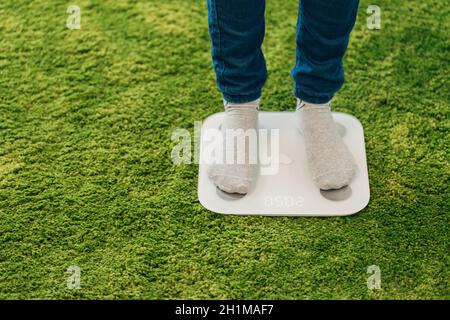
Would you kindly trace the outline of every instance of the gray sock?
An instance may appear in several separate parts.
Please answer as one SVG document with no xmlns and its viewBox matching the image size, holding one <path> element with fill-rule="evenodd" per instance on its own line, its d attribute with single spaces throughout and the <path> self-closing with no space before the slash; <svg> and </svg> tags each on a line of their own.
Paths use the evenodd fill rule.
<svg viewBox="0 0 450 320">
<path fill-rule="evenodd" d="M 212 164 L 208 166 L 208 176 L 219 189 L 229 193 L 237 193 L 244 194 L 248 193 L 253 180 L 257 164 L 250 162 L 249 151 L 250 142 L 244 150 L 239 150 L 237 142 L 233 144 L 233 150 L 227 150 L 225 135 L 227 129 L 237 130 L 242 129 L 242 134 L 249 129 L 257 130 L 258 120 L 259 99 L 248 103 L 238 104 L 229 103 L 225 102 L 225 114 L 221 129 L 224 136 L 224 158 L 228 151 L 233 151 L 236 159 L 239 152 L 245 161 L 241 163 L 235 161 L 231 164 Z M 251 150 L 256 153 L 257 150 Z"/>
<path fill-rule="evenodd" d="M 299 127 L 303 134 L 308 164 L 309 169 L 316 185 L 322 190 L 337 189 L 341 188 L 349 184 L 356 170 L 356 165 L 352 155 L 343 141 L 332 118 L 330 103 L 322 104 L 312 104 L 298 100 L 296 113 L 299 120 Z"/>
</svg>

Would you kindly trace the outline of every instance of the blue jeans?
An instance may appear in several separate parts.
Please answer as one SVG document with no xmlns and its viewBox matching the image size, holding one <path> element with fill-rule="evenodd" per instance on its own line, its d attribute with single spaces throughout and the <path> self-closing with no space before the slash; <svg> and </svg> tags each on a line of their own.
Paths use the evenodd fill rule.
<svg viewBox="0 0 450 320">
<path fill-rule="evenodd" d="M 207 0 L 209 29 L 211 38 L 213 64 L 219 89 L 227 102 L 242 103 L 258 99 L 261 95 L 261 90 L 267 78 L 267 72 L 265 60 L 261 47 L 263 41 L 265 29 L 265 0 Z M 344 72 L 342 62 L 348 43 L 350 34 L 355 22 L 359 0 L 300 0 L 298 17 L 296 42 L 297 46 L 296 55 L 296 63 L 291 73 L 295 83 L 295 96 L 307 102 L 314 103 L 324 103 L 329 101 L 340 88 L 344 81 Z"/>
</svg>

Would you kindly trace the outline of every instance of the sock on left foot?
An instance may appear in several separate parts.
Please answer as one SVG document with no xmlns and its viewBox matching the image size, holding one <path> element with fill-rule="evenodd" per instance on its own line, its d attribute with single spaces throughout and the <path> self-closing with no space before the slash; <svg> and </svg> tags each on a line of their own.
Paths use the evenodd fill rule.
<svg viewBox="0 0 450 320">
<path fill-rule="evenodd" d="M 338 189 L 348 185 L 355 174 L 356 169 L 356 165 L 352 155 L 343 141 L 332 118 L 330 103 L 322 104 L 311 104 L 299 100 L 297 104 L 296 116 L 299 118 L 299 125 L 303 134 L 308 164 L 310 170 L 315 184 L 322 190 Z"/>
</svg>

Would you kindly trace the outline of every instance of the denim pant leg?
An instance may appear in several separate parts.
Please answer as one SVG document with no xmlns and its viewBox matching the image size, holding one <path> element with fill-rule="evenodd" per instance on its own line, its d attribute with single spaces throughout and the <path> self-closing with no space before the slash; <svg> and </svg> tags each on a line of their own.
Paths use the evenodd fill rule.
<svg viewBox="0 0 450 320">
<path fill-rule="evenodd" d="M 344 72 L 342 62 L 349 40 L 349 36 L 355 22 L 359 0 L 300 0 L 297 28 L 297 53 L 296 64 L 291 73 L 295 83 L 295 96 L 310 103 L 323 103 L 328 102 L 344 83 Z"/>
<path fill-rule="evenodd" d="M 209 29 L 212 46 L 212 58 L 218 86 L 226 101 L 236 103 L 250 102 L 259 98 L 261 94 L 261 90 L 267 78 L 267 69 L 261 46 L 264 38 L 265 26 L 264 12 L 265 8 L 265 0 L 207 0 Z"/>
</svg>

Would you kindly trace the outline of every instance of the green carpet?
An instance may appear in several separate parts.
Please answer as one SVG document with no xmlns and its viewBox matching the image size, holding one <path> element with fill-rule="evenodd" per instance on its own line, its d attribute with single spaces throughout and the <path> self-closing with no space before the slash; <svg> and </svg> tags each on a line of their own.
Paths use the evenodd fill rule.
<svg viewBox="0 0 450 320">
<path fill-rule="evenodd" d="M 179 127 L 193 132 L 195 122 L 223 109 L 211 65 L 205 1 L 183 0 L 75 0 L 1 0 L 0 5 L 0 299 L 117 299 L 193 298 L 256 299 L 450 299 L 449 272 L 449 167 L 449 59 L 449 7 L 441 0 L 403 1 L 377 0 L 382 12 L 382 30 L 369 30 L 366 26 L 368 0 L 363 1 L 345 60 L 346 83 L 334 100 L 334 110 L 353 114 L 364 124 L 372 199 L 367 208 L 354 216 L 335 218 L 284 218 L 224 216 L 206 211 L 197 200 L 197 165 L 173 165 L 171 133 Z M 264 46 L 270 76 L 264 91 L 262 110 L 292 111 L 294 107 L 293 86 L 289 72 L 295 61 L 296 0 L 269 0 L 267 6 L 267 33 Z M 81 7 L 81 30 L 66 29 L 67 8 L 72 3 Z M 381 290 L 368 290 L 366 282 L 370 264 L 381 267 Z M 73 264 L 81 268 L 81 290 L 68 289 L 66 269 Z"/>
</svg>

